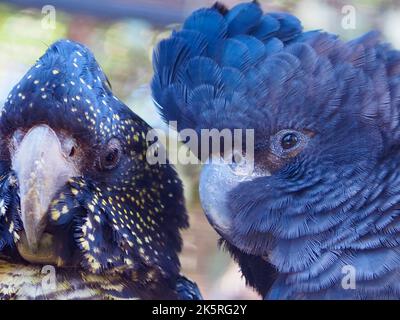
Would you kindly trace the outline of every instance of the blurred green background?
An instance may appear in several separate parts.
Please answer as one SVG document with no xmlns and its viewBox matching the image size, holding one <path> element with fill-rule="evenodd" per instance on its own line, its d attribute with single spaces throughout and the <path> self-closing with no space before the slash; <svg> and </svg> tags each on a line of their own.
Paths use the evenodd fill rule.
<svg viewBox="0 0 400 320">
<path fill-rule="evenodd" d="M 150 95 L 149 82 L 152 76 L 151 58 L 154 45 L 178 26 L 189 13 L 199 7 L 212 5 L 215 1 L 203 0 L 63 0 L 52 1 L 18 0 L 0 1 L 0 106 L 2 105 L 13 85 L 17 83 L 27 70 L 52 42 L 60 38 L 67 38 L 84 43 L 92 50 L 108 76 L 113 86 L 114 93 L 152 126 L 166 130 L 152 102 Z M 226 253 L 218 249 L 217 243 L 218 236 L 208 224 L 199 205 L 197 190 L 199 168 L 195 166 L 178 166 L 179 173 L 184 182 L 188 209 L 190 213 L 191 228 L 184 233 L 184 250 L 181 256 L 183 272 L 198 283 L 205 297 L 217 299 L 257 299 L 258 297 L 250 288 L 246 288 L 237 268 Z M 381 31 L 385 40 L 392 42 L 395 47 L 400 48 L 400 0 L 357 0 L 351 1 L 327 0 L 323 1 L 311 0 L 285 0 L 279 1 L 259 0 L 266 11 L 290 11 L 301 19 L 305 29 L 321 29 L 340 34 L 343 39 L 350 39 L 374 28 Z M 47 15 L 41 11 L 44 5 L 52 5 L 56 10 L 55 25 L 42 24 Z M 350 24 L 346 24 L 346 17 L 350 17 L 348 9 L 355 14 Z M 241 1 L 225 0 L 224 3 L 230 6 Z"/>
</svg>

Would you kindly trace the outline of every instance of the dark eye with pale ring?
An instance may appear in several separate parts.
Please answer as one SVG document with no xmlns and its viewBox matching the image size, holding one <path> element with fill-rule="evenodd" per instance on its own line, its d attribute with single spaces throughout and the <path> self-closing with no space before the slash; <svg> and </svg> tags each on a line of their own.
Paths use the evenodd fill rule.
<svg viewBox="0 0 400 320">
<path fill-rule="evenodd" d="M 108 143 L 105 149 L 101 151 L 100 158 L 100 168 L 104 170 L 110 170 L 116 167 L 118 164 L 120 160 L 122 153 L 122 149 L 121 144 L 119 140 L 115 138 L 112 138 Z"/>
<path fill-rule="evenodd" d="M 300 131 L 289 129 L 285 129 L 278 132 L 271 137 L 270 143 L 270 147 L 273 154 L 281 158 L 290 158 L 296 156 L 300 151 L 304 149 L 308 142 L 310 137 L 307 134 Z"/>
<path fill-rule="evenodd" d="M 284 134 L 282 138 L 281 139 L 281 144 L 282 148 L 286 150 L 290 149 L 294 147 L 298 144 L 299 140 L 298 136 L 294 133 L 293 132 L 289 132 L 285 134 Z"/>
</svg>

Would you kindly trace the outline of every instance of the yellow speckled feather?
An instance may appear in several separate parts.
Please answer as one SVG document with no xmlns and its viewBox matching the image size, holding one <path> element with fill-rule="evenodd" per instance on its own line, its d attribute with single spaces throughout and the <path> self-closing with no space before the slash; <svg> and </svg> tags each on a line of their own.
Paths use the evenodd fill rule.
<svg viewBox="0 0 400 320">
<path fill-rule="evenodd" d="M 153 129 L 113 94 L 106 76 L 88 48 L 71 40 L 60 40 L 53 44 L 10 92 L 0 115 L 0 179 L 0 299 L 186 299 L 200 295 L 195 285 L 180 275 L 179 254 L 182 248 L 181 230 L 188 227 L 182 184 L 174 168 L 167 160 L 153 163 L 147 160 L 148 152 L 155 145 L 146 139 Z M 59 266 L 47 274 L 42 265 Z"/>
</svg>

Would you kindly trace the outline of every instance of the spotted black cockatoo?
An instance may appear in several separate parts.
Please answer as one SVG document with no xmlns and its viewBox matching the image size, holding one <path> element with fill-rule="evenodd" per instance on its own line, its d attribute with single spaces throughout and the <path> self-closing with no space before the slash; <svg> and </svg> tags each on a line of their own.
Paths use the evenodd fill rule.
<svg viewBox="0 0 400 320">
<path fill-rule="evenodd" d="M 0 299 L 58 299 L 197 298 L 197 286 L 179 275 L 180 267 L 178 255 L 181 249 L 180 229 L 188 227 L 181 182 L 171 164 L 149 164 L 146 159 L 147 146 L 146 135 L 151 128 L 113 95 L 107 79 L 91 52 L 82 45 L 67 40 L 54 43 L 12 90 L 1 110 L 0 125 Z M 41 285 L 44 276 L 41 272 L 43 264 L 56 267 L 56 287 L 48 292 Z"/>
<path fill-rule="evenodd" d="M 153 96 L 165 120 L 176 121 L 178 130 L 192 128 L 200 133 L 200 129 L 254 129 L 254 170 L 242 170 L 250 164 L 246 161 L 228 164 L 223 162 L 204 165 L 200 180 L 200 194 L 202 205 L 210 222 L 222 237 L 222 241 L 239 264 L 248 283 L 266 299 L 380 299 L 400 297 L 400 189 L 400 139 L 400 52 L 379 41 L 379 33 L 372 32 L 350 42 L 344 42 L 334 35 L 320 31 L 303 32 L 299 19 L 287 13 L 264 13 L 257 2 L 239 4 L 230 10 L 220 4 L 194 12 L 184 23 L 182 29 L 161 42 L 155 51 L 154 62 Z"/>
</svg>

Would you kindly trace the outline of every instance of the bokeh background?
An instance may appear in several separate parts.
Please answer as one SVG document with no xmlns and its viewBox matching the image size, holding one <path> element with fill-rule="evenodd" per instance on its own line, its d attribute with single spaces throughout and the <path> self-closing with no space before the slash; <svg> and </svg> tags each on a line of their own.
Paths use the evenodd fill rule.
<svg viewBox="0 0 400 320">
<path fill-rule="evenodd" d="M 47 0 L 10 0 L 0 2 L 0 106 L 2 105 L 13 85 L 17 83 L 37 58 L 41 56 L 50 44 L 59 38 L 68 38 L 85 44 L 92 50 L 108 76 L 113 86 L 114 93 L 152 126 L 166 130 L 151 100 L 149 82 L 152 76 L 151 56 L 154 45 L 174 29 L 196 8 L 213 5 L 214 0 Z M 181 258 L 184 273 L 198 283 L 205 298 L 224 299 L 258 299 L 257 293 L 246 287 L 237 267 L 231 260 L 227 253 L 219 249 L 217 245 L 218 236 L 208 224 L 199 205 L 197 189 L 199 168 L 195 166 L 178 166 L 178 171 L 185 185 L 187 205 L 190 215 L 191 228 L 184 233 L 184 248 Z M 301 19 L 305 29 L 320 29 L 339 34 L 344 39 L 351 39 L 373 29 L 381 30 L 384 38 L 400 50 L 400 0 L 327 0 L 323 1 L 313 0 L 258 0 L 266 11 L 290 11 Z M 46 5 L 51 5 L 56 9 L 55 24 L 48 24 L 46 12 Z M 223 0 L 226 5 L 231 6 L 241 1 L 233 0 Z M 346 18 L 356 18 L 349 22 Z"/>
</svg>

